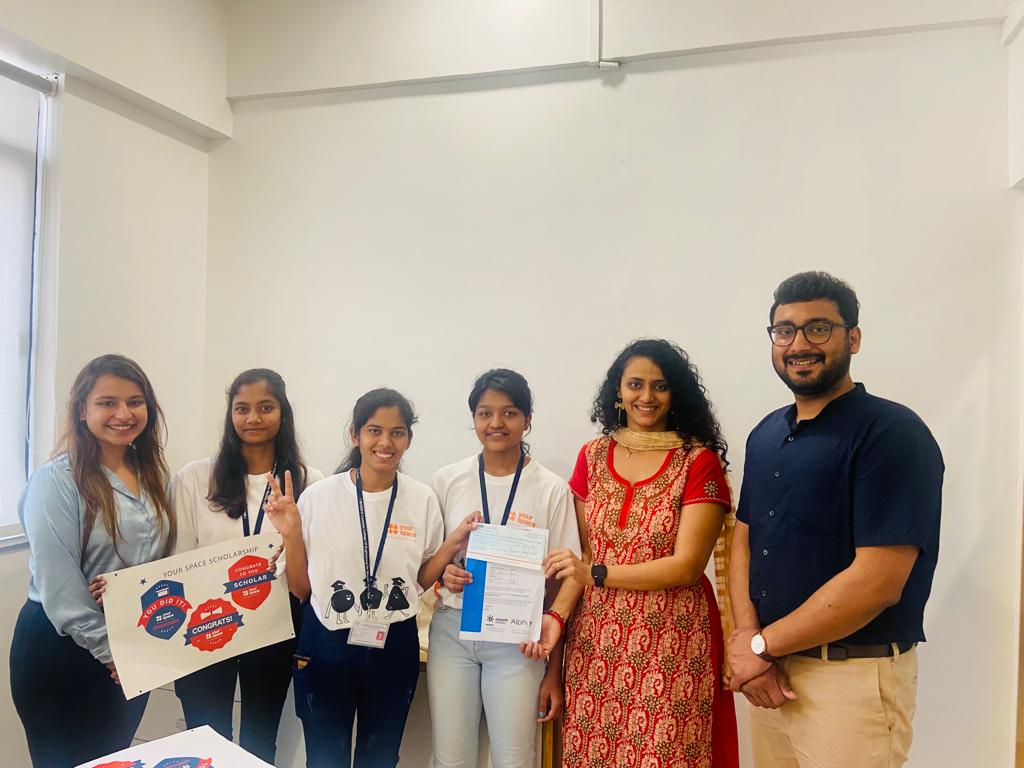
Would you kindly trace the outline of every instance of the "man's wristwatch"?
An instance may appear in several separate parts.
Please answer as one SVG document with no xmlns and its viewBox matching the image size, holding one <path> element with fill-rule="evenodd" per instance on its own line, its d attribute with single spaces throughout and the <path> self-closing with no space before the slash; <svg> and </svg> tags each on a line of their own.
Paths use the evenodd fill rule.
<svg viewBox="0 0 1024 768">
<path fill-rule="evenodd" d="M 767 653 L 767 647 L 765 639 L 759 631 L 751 637 L 750 646 L 753 653 L 760 658 L 766 661 L 771 661 L 776 658 Z"/>
<path fill-rule="evenodd" d="M 593 564 L 591 568 L 591 575 L 594 581 L 595 588 L 604 588 L 604 582 L 607 576 L 607 566 L 603 564 Z"/>
</svg>

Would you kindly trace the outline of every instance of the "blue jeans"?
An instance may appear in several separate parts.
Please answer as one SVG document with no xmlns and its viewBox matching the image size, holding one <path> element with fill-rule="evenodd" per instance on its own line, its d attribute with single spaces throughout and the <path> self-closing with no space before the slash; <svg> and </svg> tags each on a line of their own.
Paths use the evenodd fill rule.
<svg viewBox="0 0 1024 768">
<path fill-rule="evenodd" d="M 378 649 L 348 644 L 349 629 L 327 630 L 307 603 L 303 611 L 303 623 L 293 669 L 296 714 L 302 720 L 308 768 L 335 768 L 353 765 L 357 768 L 393 768 L 397 765 L 404 727 L 417 684 L 419 672 L 419 644 L 415 617 L 390 625 L 385 648 Z M 352 746 L 353 721 L 357 719 L 354 757 Z"/>
<path fill-rule="evenodd" d="M 486 713 L 492 768 L 534 768 L 537 762 L 536 743 L 539 689 L 546 667 L 544 661 L 525 659 L 515 644 L 459 640 L 460 610 L 438 606 L 431 621 L 428 663 L 427 667 L 435 768 L 476 768 L 481 708 Z"/>
</svg>

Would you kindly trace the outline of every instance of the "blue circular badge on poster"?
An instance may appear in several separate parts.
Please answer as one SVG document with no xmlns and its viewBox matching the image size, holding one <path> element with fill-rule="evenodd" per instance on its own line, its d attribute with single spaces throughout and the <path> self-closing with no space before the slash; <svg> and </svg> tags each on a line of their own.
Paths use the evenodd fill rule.
<svg viewBox="0 0 1024 768">
<path fill-rule="evenodd" d="M 144 627 L 147 633 L 159 639 L 170 639 L 183 625 L 191 605 L 186 601 L 183 584 L 175 581 L 161 580 L 148 589 L 141 597 L 142 611 L 138 626 Z"/>
</svg>

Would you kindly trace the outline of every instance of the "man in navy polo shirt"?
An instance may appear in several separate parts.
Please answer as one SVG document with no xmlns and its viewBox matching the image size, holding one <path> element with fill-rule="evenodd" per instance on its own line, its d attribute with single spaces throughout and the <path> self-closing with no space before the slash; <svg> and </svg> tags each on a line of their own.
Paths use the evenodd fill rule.
<svg viewBox="0 0 1024 768">
<path fill-rule="evenodd" d="M 924 422 L 907 407 L 872 395 L 850 378 L 850 360 L 861 347 L 857 296 L 846 283 L 823 272 L 802 272 L 786 280 L 776 289 L 768 328 L 775 371 L 794 394 L 795 403 L 767 415 L 749 435 L 730 566 L 732 608 L 737 629 L 727 643 L 732 687 L 744 693 L 753 706 L 750 722 L 757 768 L 894 768 L 906 762 L 911 742 L 917 678 L 916 644 L 925 640 L 922 621 L 938 553 L 943 463 L 939 448 Z"/>
</svg>

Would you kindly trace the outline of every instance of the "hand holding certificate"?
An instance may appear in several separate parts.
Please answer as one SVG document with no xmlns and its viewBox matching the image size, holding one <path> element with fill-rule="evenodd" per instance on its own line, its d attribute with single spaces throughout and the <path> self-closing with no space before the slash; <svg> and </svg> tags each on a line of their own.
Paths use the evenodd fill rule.
<svg viewBox="0 0 1024 768">
<path fill-rule="evenodd" d="M 470 535 L 465 569 L 473 574 L 473 581 L 466 585 L 464 592 L 460 638 L 469 640 L 514 643 L 539 640 L 545 583 L 542 564 L 547 548 L 548 530 L 481 524 Z"/>
</svg>

